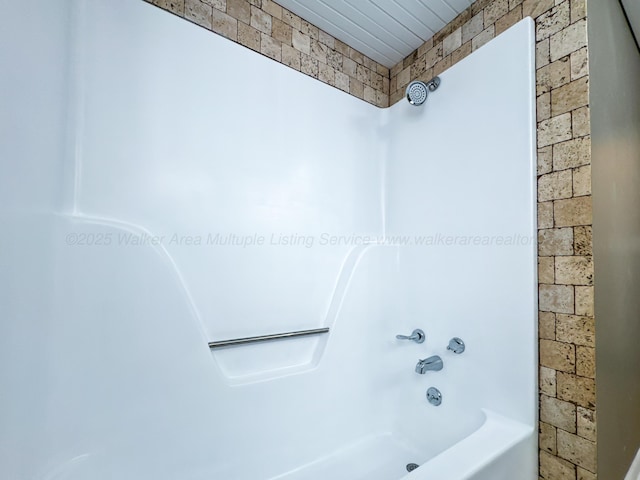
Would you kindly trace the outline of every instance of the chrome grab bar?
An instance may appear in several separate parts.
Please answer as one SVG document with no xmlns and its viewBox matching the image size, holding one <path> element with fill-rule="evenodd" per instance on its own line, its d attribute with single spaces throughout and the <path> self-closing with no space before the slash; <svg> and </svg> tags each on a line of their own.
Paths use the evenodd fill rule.
<svg viewBox="0 0 640 480">
<path fill-rule="evenodd" d="M 208 344 L 210 349 L 237 345 L 241 345 L 260 342 L 297 337 L 307 336 L 328 333 L 329 331 L 329 327 L 324 328 L 305 330 L 282 333 L 258 336 L 233 339 L 209 342 Z"/>
</svg>

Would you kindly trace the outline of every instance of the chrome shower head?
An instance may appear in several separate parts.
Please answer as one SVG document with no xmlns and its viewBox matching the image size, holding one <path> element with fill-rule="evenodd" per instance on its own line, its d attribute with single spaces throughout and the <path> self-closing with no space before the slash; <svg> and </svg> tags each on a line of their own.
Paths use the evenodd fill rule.
<svg viewBox="0 0 640 480">
<path fill-rule="evenodd" d="M 420 81 L 413 81 L 407 86 L 406 93 L 406 97 L 410 104 L 416 106 L 422 105 L 426 101 L 428 94 L 428 87 L 424 82 Z"/>
</svg>

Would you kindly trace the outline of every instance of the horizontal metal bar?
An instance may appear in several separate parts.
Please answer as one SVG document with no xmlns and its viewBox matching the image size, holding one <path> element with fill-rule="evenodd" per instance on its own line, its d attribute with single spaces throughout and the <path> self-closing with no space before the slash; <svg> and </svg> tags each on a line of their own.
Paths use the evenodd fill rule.
<svg viewBox="0 0 640 480">
<path fill-rule="evenodd" d="M 282 333 L 259 336 L 233 339 L 219 341 L 209 342 L 209 349 L 218 348 L 237 345 L 241 345 L 267 341 L 314 335 L 322 334 L 330 332 L 328 326 L 327 328 L 323 328 L 297 331 Z"/>
</svg>

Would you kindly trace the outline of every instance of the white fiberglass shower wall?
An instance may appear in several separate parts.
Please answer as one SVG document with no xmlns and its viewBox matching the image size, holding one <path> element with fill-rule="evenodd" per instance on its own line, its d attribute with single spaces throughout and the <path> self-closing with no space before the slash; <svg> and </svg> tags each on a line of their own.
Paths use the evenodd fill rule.
<svg viewBox="0 0 640 480">
<path fill-rule="evenodd" d="M 282 480 L 440 478 L 509 478 L 536 479 L 536 335 L 532 22 L 525 20 L 441 75 L 442 83 L 421 108 L 403 102 L 383 111 L 140 1 L 86 0 L 55 9 L 50 3 L 33 0 L 2 7 L 20 28 L 3 32 L 3 60 L 18 72 L 3 81 L 11 116 L 2 119 L 16 133 L 2 143 L 1 325 L 0 476 L 10 479 L 195 479 Z M 326 327 L 326 334 L 210 350 L 207 342 Z M 414 371 L 417 360 L 439 354 L 445 368 L 420 375 Z M 467 350 L 458 356 L 445 348 L 452 337 L 463 338 Z M 423 328 L 427 340 L 421 344 L 394 338 Z M 42 30 L 50 41 L 44 53 L 27 40 Z M 428 387 L 439 388 L 443 403 L 436 408 L 424 397 Z M 37 75 L 52 78 L 46 89 L 38 90 Z M 19 35 L 29 53 L 15 51 Z M 37 106 L 27 101 L 35 94 L 42 96 Z M 407 475 L 409 462 L 421 466 Z"/>
</svg>

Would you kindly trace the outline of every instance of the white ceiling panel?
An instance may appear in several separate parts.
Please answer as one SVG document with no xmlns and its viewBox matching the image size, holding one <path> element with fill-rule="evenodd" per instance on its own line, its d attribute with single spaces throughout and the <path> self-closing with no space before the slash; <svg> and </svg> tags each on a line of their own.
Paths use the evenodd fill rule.
<svg viewBox="0 0 640 480">
<path fill-rule="evenodd" d="M 277 0 L 279 4 L 381 64 L 391 68 L 420 46 L 460 13 L 470 6 L 474 0 Z"/>
</svg>

